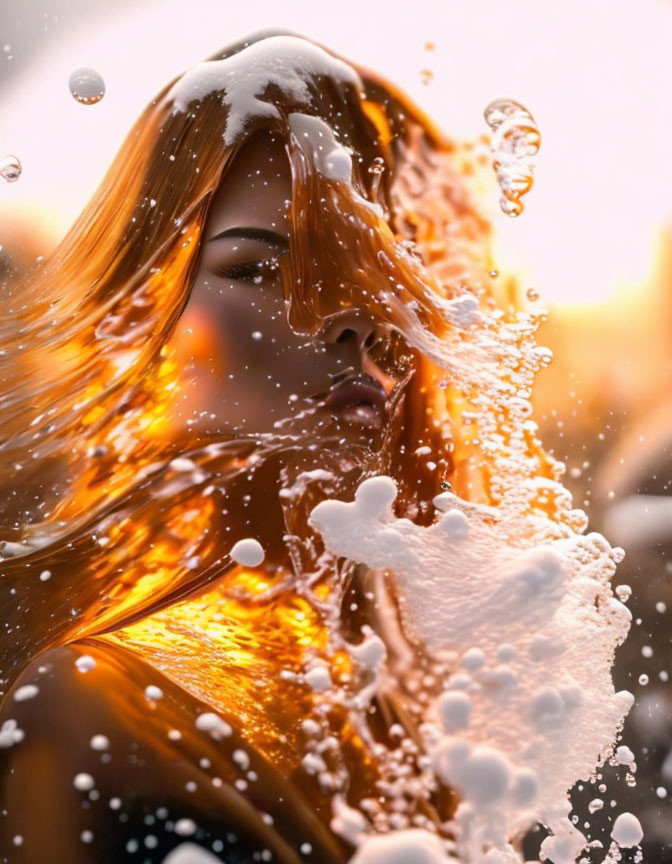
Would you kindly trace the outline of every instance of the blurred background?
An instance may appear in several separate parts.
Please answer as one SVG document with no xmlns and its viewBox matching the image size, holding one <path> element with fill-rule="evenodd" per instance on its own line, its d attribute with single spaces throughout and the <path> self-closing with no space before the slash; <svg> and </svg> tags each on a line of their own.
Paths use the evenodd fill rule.
<svg viewBox="0 0 672 864">
<path fill-rule="evenodd" d="M 634 691 L 637 700 L 623 736 L 635 754 L 639 770 L 629 777 L 627 767 L 606 767 L 603 778 L 576 791 L 577 797 L 603 799 L 607 817 L 613 799 L 639 815 L 645 829 L 645 861 L 672 862 L 672 694 L 668 680 L 672 610 L 672 391 L 672 102 L 666 90 L 672 78 L 672 0 L 417 0 L 408 8 L 382 0 L 341 0 L 337 5 L 298 0 L 235 3 L 225 0 L 118 0 L 113 4 L 90 0 L 4 0 L 0 6 L 0 157 L 13 153 L 24 167 L 18 182 L 0 184 L 0 267 L 22 268 L 54 247 L 91 195 L 135 118 L 161 87 L 180 72 L 251 30 L 274 25 L 294 29 L 397 82 L 454 138 L 474 138 L 487 132 L 482 110 L 493 98 L 512 97 L 530 108 L 543 135 L 532 189 L 522 216 L 513 220 L 499 213 L 494 186 L 490 203 L 496 230 L 497 267 L 518 274 L 523 288 L 534 287 L 551 313 L 539 340 L 553 349 L 556 361 L 538 377 L 535 413 L 546 445 L 567 465 L 567 484 L 591 518 L 591 526 L 627 550 L 615 583 L 632 587 L 633 631 L 619 655 L 615 683 Z M 83 106 L 73 99 L 67 82 L 73 70 L 87 65 L 104 78 L 106 94 L 98 104 Z"/>
</svg>

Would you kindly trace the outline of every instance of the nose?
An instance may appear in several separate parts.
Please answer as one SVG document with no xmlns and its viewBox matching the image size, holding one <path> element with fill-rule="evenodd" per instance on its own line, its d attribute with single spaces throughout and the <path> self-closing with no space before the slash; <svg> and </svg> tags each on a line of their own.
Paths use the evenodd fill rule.
<svg viewBox="0 0 672 864">
<path fill-rule="evenodd" d="M 322 334 L 322 340 L 329 345 L 342 344 L 346 343 L 350 344 L 354 343 L 359 351 L 363 351 L 370 343 L 374 334 L 374 324 L 370 319 L 357 310 L 347 310 L 330 316 L 325 324 Z"/>
<path fill-rule="evenodd" d="M 365 376 L 378 382 L 384 393 L 390 393 L 396 383 L 377 364 L 369 353 L 382 334 L 381 329 L 369 315 L 358 309 L 351 309 L 333 314 L 326 320 L 320 335 L 328 353 L 335 357 L 342 368 L 343 374 L 349 371 L 353 374 Z"/>
</svg>

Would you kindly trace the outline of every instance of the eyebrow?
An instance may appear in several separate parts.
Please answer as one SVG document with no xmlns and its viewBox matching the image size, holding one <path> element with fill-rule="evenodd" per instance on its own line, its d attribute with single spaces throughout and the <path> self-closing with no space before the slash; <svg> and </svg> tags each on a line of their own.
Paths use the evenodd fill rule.
<svg viewBox="0 0 672 864">
<path fill-rule="evenodd" d="M 288 242 L 285 237 L 273 231 L 267 229 L 254 227 L 233 227 L 223 231 L 210 238 L 207 242 L 212 242 L 227 237 L 233 237 L 256 240 L 284 247 L 288 247 Z"/>
</svg>

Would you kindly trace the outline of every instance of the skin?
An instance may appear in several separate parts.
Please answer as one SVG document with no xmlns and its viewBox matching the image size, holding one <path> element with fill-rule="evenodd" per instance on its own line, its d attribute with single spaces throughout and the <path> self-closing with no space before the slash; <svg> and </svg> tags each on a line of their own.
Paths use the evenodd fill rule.
<svg viewBox="0 0 672 864">
<path fill-rule="evenodd" d="M 315 428 L 315 414 L 326 415 L 317 423 L 336 425 L 340 434 L 350 439 L 360 437 L 383 423 L 383 401 L 391 383 L 370 358 L 367 350 L 374 338 L 374 326 L 359 309 L 347 310 L 327 322 L 318 337 L 312 340 L 294 332 L 288 323 L 278 266 L 290 243 L 288 212 L 292 191 L 289 161 L 282 142 L 262 132 L 249 140 L 228 170 L 213 201 L 205 229 L 200 263 L 189 301 L 178 330 L 190 380 L 183 417 L 216 419 L 219 428 L 227 432 L 268 433 L 286 426 L 285 419 L 312 415 L 311 428 Z M 378 395 L 373 400 L 363 387 L 342 387 L 334 404 L 322 405 L 336 382 L 365 372 Z"/>
</svg>

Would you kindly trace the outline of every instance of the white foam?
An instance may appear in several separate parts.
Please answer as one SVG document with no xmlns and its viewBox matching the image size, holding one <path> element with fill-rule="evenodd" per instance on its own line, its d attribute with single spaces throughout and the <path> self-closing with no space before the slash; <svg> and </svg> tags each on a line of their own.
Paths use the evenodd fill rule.
<svg viewBox="0 0 672 864">
<path fill-rule="evenodd" d="M 351 859 L 349 864 L 447 864 L 448 860 L 441 843 L 437 836 L 420 829 L 410 829 L 397 831 L 389 834 L 368 836 Z"/>
<path fill-rule="evenodd" d="M 608 544 L 599 534 L 583 535 L 519 508 L 493 508 L 466 503 L 450 492 L 435 497 L 436 522 L 425 528 L 392 514 L 397 485 L 388 477 L 373 477 L 361 484 L 353 502 L 325 501 L 312 510 L 311 520 L 333 553 L 394 574 L 399 594 L 404 628 L 433 655 L 460 658 L 460 667 L 445 680 L 445 691 L 427 713 L 427 749 L 437 776 L 461 794 L 456 819 L 457 848 L 464 860 L 477 860 L 485 848 L 510 857 L 509 840 L 538 821 L 550 826 L 555 835 L 544 842 L 543 852 L 557 864 L 573 862 L 586 840 L 569 819 L 568 791 L 578 779 L 589 779 L 597 760 L 610 757 L 614 739 L 633 698 L 628 692 L 615 694 L 611 677 L 614 648 L 627 634 L 630 618 L 629 610 L 612 596 L 609 580 L 614 568 Z"/>
<path fill-rule="evenodd" d="M 365 839 L 367 833 L 368 823 L 360 811 L 347 805 L 343 797 L 336 794 L 332 800 L 332 810 L 333 816 L 330 824 L 333 831 L 352 845 L 357 845 Z"/>
<path fill-rule="evenodd" d="M 263 98 L 267 89 L 271 86 L 298 106 L 310 107 L 311 96 L 307 81 L 311 78 L 326 76 L 361 87 L 359 78 L 352 68 L 315 45 L 293 36 L 277 36 L 262 40 L 223 60 L 200 63 L 186 72 L 172 88 L 167 98 L 173 101 L 174 110 L 185 113 L 192 102 L 202 100 L 214 93 L 219 93 L 223 104 L 228 106 L 229 114 L 223 139 L 227 146 L 232 145 L 251 120 L 261 118 L 274 118 L 279 116 L 278 107 Z"/>
<path fill-rule="evenodd" d="M 323 663 L 315 663 L 304 673 L 304 679 L 309 686 L 316 692 L 324 692 L 332 686 L 332 679 L 328 667 Z"/>
</svg>

